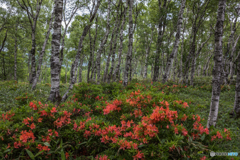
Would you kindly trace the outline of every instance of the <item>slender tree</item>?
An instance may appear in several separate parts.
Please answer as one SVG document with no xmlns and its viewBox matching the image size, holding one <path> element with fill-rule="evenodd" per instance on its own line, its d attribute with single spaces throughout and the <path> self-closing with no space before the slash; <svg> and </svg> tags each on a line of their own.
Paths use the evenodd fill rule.
<svg viewBox="0 0 240 160">
<path fill-rule="evenodd" d="M 218 11 L 217 18 L 217 22 L 215 28 L 215 42 L 214 61 L 213 75 L 212 86 L 212 97 L 211 99 L 210 110 L 207 124 L 207 128 L 210 128 L 210 126 L 214 126 L 215 127 L 217 120 L 219 104 L 221 88 L 222 79 L 221 81 L 222 67 L 222 42 L 223 30 L 223 26 L 225 15 L 226 0 L 219 0 Z"/>
<path fill-rule="evenodd" d="M 167 62 L 167 65 L 165 70 L 165 74 L 164 74 L 162 82 L 165 83 L 168 79 L 170 71 L 170 70 L 172 67 L 173 62 L 174 58 L 176 55 L 178 49 L 180 36 L 181 32 L 181 28 L 183 19 L 183 14 L 185 6 L 185 4 L 186 0 L 182 0 L 181 5 L 181 6 L 178 17 L 177 30 L 176 37 L 175 35 L 176 39 L 175 40 L 173 49 Z"/>
</svg>

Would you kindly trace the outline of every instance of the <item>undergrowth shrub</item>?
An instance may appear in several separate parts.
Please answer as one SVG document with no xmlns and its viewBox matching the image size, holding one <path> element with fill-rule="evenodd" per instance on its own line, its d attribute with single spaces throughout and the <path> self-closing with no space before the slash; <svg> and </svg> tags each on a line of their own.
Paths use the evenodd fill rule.
<svg viewBox="0 0 240 160">
<path fill-rule="evenodd" d="M 28 104 L 11 110 L 7 112 L 0 111 L 0 155 L 1 159 L 61 159 L 94 159 L 115 159 L 119 160 L 146 159 L 185 159 L 189 158 L 196 159 L 206 159 L 209 155 L 209 150 L 218 151 L 218 144 L 231 140 L 231 129 L 220 130 L 215 128 L 205 128 L 202 124 L 203 120 L 198 114 L 192 114 L 192 106 L 190 102 L 179 100 L 172 92 L 179 92 L 185 88 L 185 86 L 179 85 L 164 85 L 160 83 L 147 84 L 133 83 L 127 88 L 121 92 L 122 88 L 117 84 L 103 86 L 84 83 L 81 83 L 74 88 L 74 94 L 70 100 L 57 106 L 50 104 L 43 104 L 39 101 L 32 101 Z M 227 159 L 225 156 L 221 159 Z M 114 92 L 115 89 L 119 91 Z"/>
</svg>

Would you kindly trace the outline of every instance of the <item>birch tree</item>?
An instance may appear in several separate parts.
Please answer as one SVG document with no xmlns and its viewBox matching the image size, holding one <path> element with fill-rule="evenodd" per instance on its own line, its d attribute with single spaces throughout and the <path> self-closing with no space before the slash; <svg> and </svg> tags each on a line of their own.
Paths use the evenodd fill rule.
<svg viewBox="0 0 240 160">
<path fill-rule="evenodd" d="M 147 72 L 148 62 L 148 58 L 150 50 L 151 45 L 153 38 L 153 36 L 154 28 L 152 27 L 151 37 L 149 43 L 148 41 L 148 37 L 146 37 L 146 41 L 147 43 L 146 47 L 145 62 L 144 71 L 143 76 L 144 74 L 143 78 L 146 79 L 147 77 Z"/>
<path fill-rule="evenodd" d="M 39 15 L 41 8 L 41 7 L 43 0 L 37 0 L 36 5 L 36 10 L 34 14 L 34 11 L 33 6 L 30 4 L 28 0 L 22 0 L 22 3 L 19 2 L 19 0 L 17 0 L 18 3 L 21 8 L 27 12 L 28 19 L 30 24 L 32 33 L 31 32 L 32 43 L 32 47 L 30 52 L 31 56 L 31 71 L 30 75 L 31 75 L 29 79 L 29 83 L 32 84 L 34 79 L 36 78 L 36 62 L 35 58 L 36 46 L 36 28 Z"/>
<path fill-rule="evenodd" d="M 120 45 L 119 43 L 118 58 L 118 64 L 117 64 L 113 74 L 113 81 L 117 81 L 115 80 L 120 77 L 120 67 L 122 58 L 123 42 L 123 32 L 125 24 L 126 18 L 126 14 L 128 6 L 127 2 L 125 8 L 124 6 L 123 19 L 121 24 L 120 35 L 119 41 Z"/>
<path fill-rule="evenodd" d="M 101 61 L 101 54 L 103 51 L 105 43 L 106 44 L 108 37 L 110 29 L 110 10 L 111 12 L 110 8 L 111 2 L 112 1 L 108 0 L 108 8 L 107 23 L 106 32 L 102 40 L 99 48 L 97 54 L 95 67 L 94 71 L 95 69 L 95 73 L 97 73 L 97 83 L 100 84 L 100 77 Z M 94 82 L 95 80 L 95 75 L 93 78 Z"/>
<path fill-rule="evenodd" d="M 55 0 L 54 5 L 54 15 L 55 19 L 54 20 L 54 24 L 52 36 L 52 52 L 50 61 L 51 65 L 51 89 L 50 94 L 48 98 L 48 100 L 54 103 L 57 102 L 58 104 L 61 100 L 61 97 L 59 92 L 60 78 L 59 72 L 60 66 L 60 60 L 59 56 L 60 50 L 61 30 L 62 17 L 63 5 L 63 0 Z"/>
<path fill-rule="evenodd" d="M 132 14 L 133 4 L 133 0 L 128 0 L 129 6 L 129 33 L 128 31 L 129 37 L 128 52 L 126 58 L 125 69 L 124 74 L 123 85 L 126 86 L 127 86 L 128 82 L 128 75 L 131 63 L 132 48 L 133 42 L 133 25 Z"/>
<path fill-rule="evenodd" d="M 213 76 L 212 83 L 212 95 L 210 107 L 210 110 L 207 123 L 207 128 L 210 128 L 210 126 L 214 126 L 215 127 L 216 125 L 218 113 L 219 104 L 221 88 L 221 84 L 222 80 L 221 81 L 222 67 L 222 42 L 223 30 L 223 26 L 225 15 L 226 0 L 219 0 L 218 10 L 217 17 L 217 22 L 215 28 L 215 41 L 214 60 Z"/>
<path fill-rule="evenodd" d="M 42 49 L 39 56 L 38 65 L 37 69 L 36 76 L 33 80 L 32 86 L 32 90 L 35 90 L 37 83 L 39 79 L 40 73 L 42 72 L 41 70 L 43 57 L 45 53 L 46 46 L 50 35 L 50 32 L 52 28 L 52 24 L 54 13 L 52 13 L 49 23 L 49 27 L 47 32 L 45 40 L 43 44 Z"/>
<path fill-rule="evenodd" d="M 95 9 L 92 9 L 92 13 L 89 14 L 91 15 L 89 21 L 89 22 L 84 28 L 81 36 L 79 41 L 77 53 L 75 57 L 75 59 L 73 63 L 72 64 L 70 74 L 70 82 L 68 90 L 66 91 L 62 98 L 62 102 L 63 102 L 67 99 L 69 91 L 72 90 L 73 86 L 75 83 L 76 79 L 75 74 L 77 70 L 79 61 L 82 53 L 83 46 L 83 42 L 89 30 L 96 15 L 101 2 L 101 0 L 97 0 L 97 4 L 94 6 L 92 7 Z"/>
<path fill-rule="evenodd" d="M 164 76 L 163 75 L 163 79 L 162 82 L 165 83 L 168 79 L 170 70 L 172 67 L 173 62 L 174 58 L 176 55 L 178 49 L 180 36 L 181 32 L 181 28 L 182 24 L 183 14 L 185 6 L 185 4 L 186 0 L 182 0 L 181 5 L 181 7 L 179 13 L 177 27 L 176 40 L 175 38 L 174 46 L 167 63 Z"/>
</svg>

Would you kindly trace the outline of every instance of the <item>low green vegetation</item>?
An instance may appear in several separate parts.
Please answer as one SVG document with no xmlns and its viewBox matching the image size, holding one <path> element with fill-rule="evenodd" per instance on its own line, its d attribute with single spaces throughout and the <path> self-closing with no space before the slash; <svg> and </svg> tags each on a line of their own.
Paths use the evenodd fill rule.
<svg viewBox="0 0 240 160">
<path fill-rule="evenodd" d="M 220 104 L 217 124 L 216 128 L 207 129 L 206 126 L 210 105 L 211 97 L 211 85 L 207 83 L 207 79 L 202 78 L 203 84 L 199 78 L 194 88 L 176 84 L 170 81 L 166 84 L 162 84 L 158 82 L 142 81 L 135 80 L 125 88 L 122 86 L 121 82 L 101 85 L 82 83 L 76 85 L 67 101 L 57 106 L 46 101 L 50 91 L 50 84 L 38 84 L 36 91 L 31 91 L 27 83 L 16 83 L 13 81 L 1 82 L 0 87 L 0 159 L 70 159 L 76 159 L 80 160 L 93 159 L 105 160 L 109 159 L 114 160 L 150 159 L 154 160 L 161 159 L 218 159 L 222 160 L 231 159 L 239 159 L 239 157 L 210 157 L 210 151 L 221 152 L 236 152 L 240 153 L 240 124 L 239 120 L 230 118 L 229 113 L 233 108 L 235 90 L 235 86 L 222 86 Z M 60 90 L 62 95 L 68 86 L 61 84 Z"/>
</svg>

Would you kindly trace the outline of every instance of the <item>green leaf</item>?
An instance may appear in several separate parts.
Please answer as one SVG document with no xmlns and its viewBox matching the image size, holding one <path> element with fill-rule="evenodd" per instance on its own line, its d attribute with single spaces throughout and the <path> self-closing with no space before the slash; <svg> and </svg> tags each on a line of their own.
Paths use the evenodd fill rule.
<svg viewBox="0 0 240 160">
<path fill-rule="evenodd" d="M 63 149 L 61 151 L 61 159 L 64 160 L 65 160 L 65 155 Z"/>
<path fill-rule="evenodd" d="M 205 134 L 204 133 L 201 137 L 202 142 L 205 138 Z"/>
<path fill-rule="evenodd" d="M 50 147 L 51 147 L 49 143 L 47 142 L 45 142 L 44 145 Z"/>
<path fill-rule="evenodd" d="M 43 150 L 39 152 L 35 155 L 35 158 L 43 152 L 45 151 Z"/>
<path fill-rule="evenodd" d="M 35 159 L 33 153 L 27 149 L 26 150 L 30 158 L 33 160 Z"/>
<path fill-rule="evenodd" d="M 10 151 L 10 149 L 9 149 L 8 149 L 3 152 L 5 153 Z"/>
</svg>

